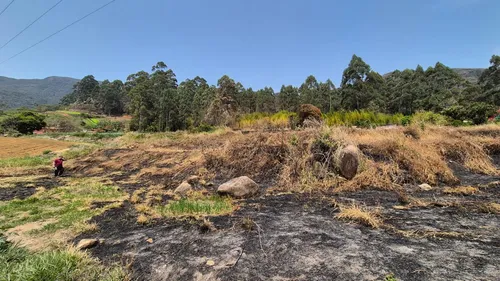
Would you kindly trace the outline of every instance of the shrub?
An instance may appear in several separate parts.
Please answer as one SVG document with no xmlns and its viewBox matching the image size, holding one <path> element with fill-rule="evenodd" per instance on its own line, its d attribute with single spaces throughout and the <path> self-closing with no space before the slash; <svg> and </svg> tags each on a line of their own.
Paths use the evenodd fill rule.
<svg viewBox="0 0 500 281">
<path fill-rule="evenodd" d="M 414 114 L 413 113 L 411 120 L 413 121 L 410 123 L 417 125 L 424 126 L 425 124 L 440 125 L 448 125 L 448 120 L 446 116 L 436 113 L 428 111 L 420 111 Z"/>
<path fill-rule="evenodd" d="M 21 111 L 19 112 L 15 112 L 7 115 L 0 120 L 0 129 L 5 132 L 5 131 L 14 130 L 22 134 L 32 134 L 34 130 L 39 130 L 46 126 L 45 120 L 45 116 L 36 113 L 31 111 Z"/>
<path fill-rule="evenodd" d="M 124 127 L 124 125 L 123 123 L 118 121 L 104 120 L 100 120 L 95 127 L 96 130 L 100 132 L 118 132 L 123 131 Z"/>
<path fill-rule="evenodd" d="M 407 118 L 405 122 L 409 123 L 410 117 L 399 114 L 392 115 L 370 111 L 363 110 L 359 111 L 355 110 L 356 111 L 341 111 L 329 113 L 324 116 L 325 123 L 330 126 L 356 126 L 366 128 L 370 128 L 378 126 L 393 125 L 399 125 L 403 124 L 403 119 Z"/>
<path fill-rule="evenodd" d="M 496 113 L 496 107 L 490 104 L 483 103 L 479 102 L 475 102 L 466 106 L 458 105 L 460 106 L 452 106 L 444 110 L 442 113 L 447 116 L 455 120 L 463 121 L 468 120 L 472 121 L 475 125 L 486 123 L 489 117 Z M 459 124 L 455 122 L 451 124 Z"/>
<path fill-rule="evenodd" d="M 192 128 L 189 129 L 190 132 L 195 133 L 207 132 L 211 132 L 215 130 L 215 127 L 207 124 L 205 123 L 201 123 L 199 126 Z"/>
</svg>

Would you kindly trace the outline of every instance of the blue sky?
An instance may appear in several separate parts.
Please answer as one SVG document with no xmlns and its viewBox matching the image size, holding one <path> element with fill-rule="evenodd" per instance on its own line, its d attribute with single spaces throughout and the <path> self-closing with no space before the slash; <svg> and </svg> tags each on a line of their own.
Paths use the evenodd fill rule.
<svg viewBox="0 0 500 281">
<path fill-rule="evenodd" d="M 0 66 L 0 75 L 18 78 L 43 78 L 49 76 L 66 76 L 80 78 L 91 73 L 99 80 L 125 79 L 129 74 L 142 70 L 148 71 L 158 61 L 164 61 L 177 75 L 179 81 L 199 75 L 213 85 L 224 73 L 248 87 L 259 88 L 271 85 L 277 92 L 282 84 L 300 85 L 310 73 L 322 81 L 330 78 L 338 86 L 343 71 L 354 53 L 361 57 L 376 71 L 382 74 L 396 69 L 413 68 L 418 64 L 427 67 L 439 61 L 451 67 L 487 67 L 492 53 L 500 54 L 499 18 L 500 1 L 496 0 L 362 0 L 356 1 L 280 0 L 118 0 L 113 4 L 30 50 Z M 0 51 L 0 62 L 107 2 L 109 0 L 64 0 L 61 4 L 6 47 Z M 59 0 L 16 0 L 0 18 L 0 45 L 1 45 Z M 12 0 L 0 0 L 1 10 Z"/>
</svg>

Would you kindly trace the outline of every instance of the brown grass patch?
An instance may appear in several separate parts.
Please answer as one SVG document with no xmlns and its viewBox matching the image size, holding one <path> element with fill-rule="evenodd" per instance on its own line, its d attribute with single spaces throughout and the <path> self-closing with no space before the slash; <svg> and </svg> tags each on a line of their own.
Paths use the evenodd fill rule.
<svg viewBox="0 0 500 281">
<path fill-rule="evenodd" d="M 5 158 L 19 157 L 26 156 L 34 156 L 42 154 L 45 150 L 56 151 L 61 151 L 70 147 L 76 143 L 61 141 L 49 139 L 27 138 L 0 137 L 0 159 Z"/>
<path fill-rule="evenodd" d="M 370 210 L 368 208 L 353 204 L 349 206 L 339 206 L 340 211 L 335 217 L 342 220 L 354 221 L 373 228 L 379 228 L 382 226 L 383 222 L 380 217 L 380 213 L 379 210 Z"/>
<path fill-rule="evenodd" d="M 400 188 L 400 185 L 395 183 L 399 181 L 398 178 L 398 174 L 399 172 L 397 166 L 385 163 L 377 163 L 370 160 L 366 165 L 368 166 L 365 171 L 363 171 L 352 180 L 343 182 L 339 187 L 334 190 L 337 192 L 352 192 L 366 188 L 375 188 L 375 189 L 391 191 Z"/>
<path fill-rule="evenodd" d="M 435 184 L 442 181 L 454 184 L 457 180 L 437 149 L 430 145 L 426 139 L 427 135 L 423 135 L 421 140 L 416 140 L 405 137 L 399 128 L 392 131 L 368 130 L 362 130 L 354 136 L 360 144 L 362 151 L 370 156 L 376 161 L 395 162 L 399 169 L 408 171 L 411 178 L 401 179 L 405 181 L 414 181 Z"/>
<path fill-rule="evenodd" d="M 493 213 L 500 214 L 500 205 L 499 203 L 491 202 L 490 203 L 486 203 L 482 205 L 481 204 L 480 210 L 487 213 Z"/>
<path fill-rule="evenodd" d="M 271 181 L 276 178 L 280 172 L 287 154 L 287 147 L 285 137 L 279 134 L 272 134 L 265 134 L 243 135 L 236 136 L 232 139 L 227 141 L 223 147 L 208 149 L 204 151 L 205 165 L 210 171 L 217 171 L 229 178 L 237 176 L 246 175 L 257 181 Z"/>
<path fill-rule="evenodd" d="M 479 190 L 477 187 L 467 186 L 462 186 L 458 187 L 447 187 L 442 191 L 447 194 L 462 195 L 471 195 L 475 194 L 479 192 Z"/>
</svg>

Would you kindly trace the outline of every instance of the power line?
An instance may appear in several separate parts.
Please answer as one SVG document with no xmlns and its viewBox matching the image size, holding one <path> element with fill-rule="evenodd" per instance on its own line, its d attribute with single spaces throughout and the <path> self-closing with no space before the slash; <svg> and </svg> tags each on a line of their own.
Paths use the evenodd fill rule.
<svg viewBox="0 0 500 281">
<path fill-rule="evenodd" d="M 58 4 L 62 2 L 64 0 L 61 0 L 58 2 L 50 8 L 40 16 L 31 23 L 25 28 L 12 38 L 8 41 L 2 46 L 1 45 L 0 50 L 2 49 L 12 41 L 25 31 L 30 27 L 44 16 L 58 5 Z"/>
<path fill-rule="evenodd" d="M 117 0 L 113 0 L 94 10 L 88 14 L 77 20 L 73 22 L 61 29 L 57 31 L 43 39 L 34 44 L 18 53 L 1 62 L 0 61 L 0 65 L 14 58 L 30 49 L 47 40 L 61 32 L 75 24 L 79 22 L 107 6 L 116 1 Z"/>
<path fill-rule="evenodd" d="M 15 0 L 13 0 L 0 12 L 0 16 L 4 13 Z"/>
</svg>

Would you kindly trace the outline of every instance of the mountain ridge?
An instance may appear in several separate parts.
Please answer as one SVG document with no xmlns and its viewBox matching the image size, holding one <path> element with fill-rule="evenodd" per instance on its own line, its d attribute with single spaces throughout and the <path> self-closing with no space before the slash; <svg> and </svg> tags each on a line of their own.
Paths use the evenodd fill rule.
<svg viewBox="0 0 500 281">
<path fill-rule="evenodd" d="M 71 92 L 74 84 L 80 80 L 69 77 L 51 76 L 41 79 L 22 79 L 12 78 L 4 76 L 0 76 L 0 103 L 3 103 L 7 108 L 28 107 L 32 107 L 43 104 L 57 104 L 63 96 Z"/>
</svg>

